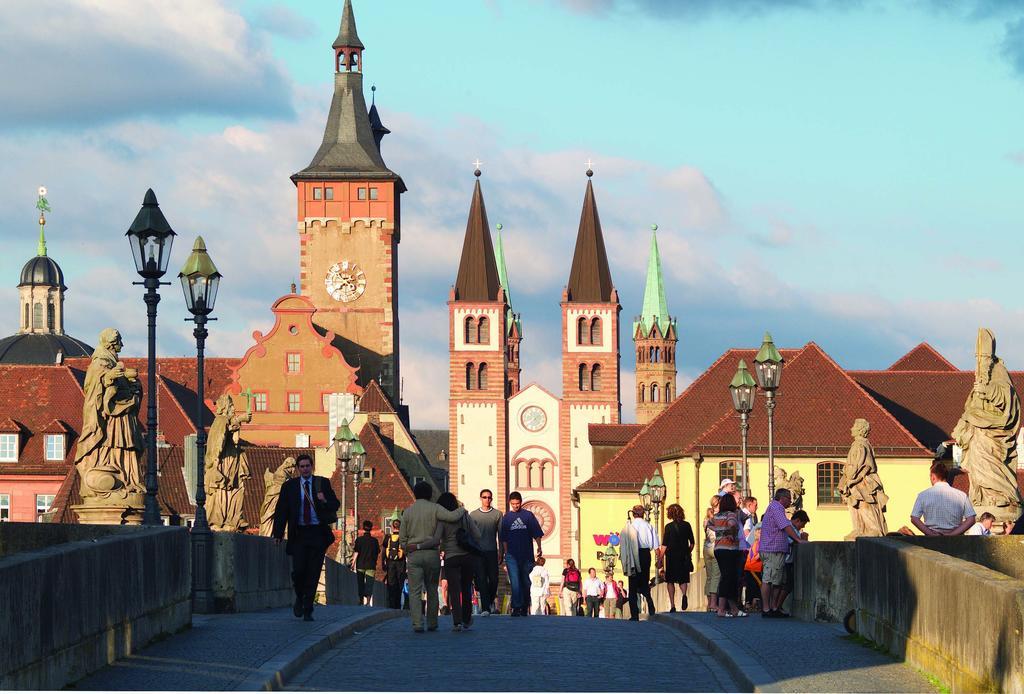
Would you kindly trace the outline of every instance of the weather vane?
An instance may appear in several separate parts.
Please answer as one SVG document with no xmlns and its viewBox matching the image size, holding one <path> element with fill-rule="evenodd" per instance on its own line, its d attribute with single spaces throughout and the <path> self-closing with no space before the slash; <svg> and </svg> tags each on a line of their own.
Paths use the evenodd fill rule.
<svg viewBox="0 0 1024 694">
<path fill-rule="evenodd" d="M 46 186 L 39 186 L 38 191 L 38 198 L 36 206 L 40 213 L 39 219 L 40 231 L 39 242 L 37 252 L 39 256 L 46 256 L 47 252 L 44 231 L 46 222 L 45 213 L 50 212 L 51 208 L 46 197 L 47 191 Z"/>
</svg>

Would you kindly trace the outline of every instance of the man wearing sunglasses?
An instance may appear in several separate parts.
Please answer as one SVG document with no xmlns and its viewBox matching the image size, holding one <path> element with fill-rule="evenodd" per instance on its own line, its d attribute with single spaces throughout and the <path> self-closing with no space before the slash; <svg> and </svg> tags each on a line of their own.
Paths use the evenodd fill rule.
<svg viewBox="0 0 1024 694">
<path fill-rule="evenodd" d="M 491 490 L 485 489 L 480 492 L 480 508 L 471 512 L 470 516 L 480 530 L 482 538 L 481 545 L 483 552 L 479 558 L 476 575 L 476 583 L 479 596 L 480 616 L 486 616 L 492 612 L 498 584 L 499 566 L 502 560 L 499 549 L 498 534 L 503 513 L 492 506 L 493 494 Z"/>
</svg>

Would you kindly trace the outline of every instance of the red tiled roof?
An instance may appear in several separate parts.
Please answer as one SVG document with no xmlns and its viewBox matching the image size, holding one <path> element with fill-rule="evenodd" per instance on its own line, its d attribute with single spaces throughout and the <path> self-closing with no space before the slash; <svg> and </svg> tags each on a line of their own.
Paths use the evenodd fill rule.
<svg viewBox="0 0 1024 694">
<path fill-rule="evenodd" d="M 926 342 L 922 342 L 896 361 L 889 367 L 889 371 L 958 371 L 958 369 L 930 345 Z"/>
<path fill-rule="evenodd" d="M 637 424 L 589 424 L 589 441 L 591 445 L 625 445 L 643 429 L 643 425 Z"/>
<path fill-rule="evenodd" d="M 294 458 L 303 453 L 313 456 L 315 451 L 311 448 L 249 446 L 245 449 L 251 477 L 245 484 L 243 503 L 243 516 L 251 529 L 258 530 L 260 523 L 260 512 L 264 497 L 266 484 L 265 473 L 268 469 L 272 472 L 288 457 Z"/>
<path fill-rule="evenodd" d="M 638 433 L 606 464 L 589 480 L 578 486 L 583 491 L 620 487 L 632 488 L 655 470 L 657 459 L 668 451 L 687 446 L 702 433 L 711 427 L 732 409 L 728 386 L 734 375 L 741 358 L 751 364 L 757 350 L 747 349 L 731 349 L 726 352 L 700 376 L 668 407 Z M 800 350 L 786 349 L 780 352 L 788 364 Z"/>
<path fill-rule="evenodd" d="M 927 448 L 934 450 L 937 445 L 948 440 L 960 417 L 974 381 L 974 372 L 964 371 L 853 371 L 849 373 L 884 407 L 890 412 Z M 1011 379 L 1018 394 L 1024 392 L 1024 372 L 1010 372 Z"/>
<path fill-rule="evenodd" d="M 784 366 L 783 378 L 776 394 L 777 405 L 774 418 L 775 450 L 780 455 L 816 455 L 845 456 L 851 443 L 850 427 L 856 418 L 865 418 L 871 423 L 871 441 L 876 455 L 932 458 L 932 453 L 921 445 L 901 423 L 875 400 L 813 341 Z M 699 451 L 706 454 L 740 454 L 739 415 L 728 412 L 711 428 L 682 450 L 688 453 Z M 748 452 L 767 452 L 767 418 L 760 407 L 755 407 L 750 418 Z"/>
<path fill-rule="evenodd" d="M 12 463 L 0 463 L 0 474 L 39 475 L 65 475 L 73 459 L 75 440 L 81 428 L 83 394 L 77 380 L 69 368 L 62 365 L 1 365 L 0 371 L 0 429 L 20 434 L 19 461 Z M 66 433 L 64 459 L 56 461 L 45 460 L 45 433 Z"/>
<path fill-rule="evenodd" d="M 386 394 L 382 390 L 376 380 L 371 380 L 367 385 L 359 399 L 358 411 L 365 413 L 395 413 L 396 411 Z"/>
</svg>

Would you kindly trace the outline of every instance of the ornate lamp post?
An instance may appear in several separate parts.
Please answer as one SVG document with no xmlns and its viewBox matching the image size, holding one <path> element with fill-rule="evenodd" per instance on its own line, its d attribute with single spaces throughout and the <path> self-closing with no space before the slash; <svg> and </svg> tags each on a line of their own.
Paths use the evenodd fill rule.
<svg viewBox="0 0 1024 694">
<path fill-rule="evenodd" d="M 653 508 L 654 526 L 660 537 L 660 509 L 665 499 L 666 487 L 664 480 L 657 471 L 649 481 L 650 501 Z"/>
<path fill-rule="evenodd" d="M 638 493 L 639 499 L 645 510 L 645 515 L 650 512 L 651 506 L 651 493 L 649 483 L 649 479 L 645 478 L 643 483 Z"/>
<path fill-rule="evenodd" d="M 366 451 L 356 435 L 352 445 L 352 457 L 349 464 L 349 470 L 353 476 L 353 493 L 354 497 L 353 506 L 354 527 L 353 532 L 359 533 L 358 505 L 359 497 L 359 489 L 362 479 L 362 473 L 365 466 Z"/>
<path fill-rule="evenodd" d="M 214 308 L 221 275 L 208 254 L 202 237 L 197 237 L 192 251 L 179 275 L 187 306 L 195 326 L 193 333 L 196 340 L 197 354 L 197 401 L 195 417 L 197 456 L 196 493 L 196 514 L 191 533 L 193 556 L 193 608 L 200 613 L 213 612 L 212 570 L 212 534 L 208 524 L 205 506 L 205 457 L 207 436 L 204 421 L 204 357 L 205 341 L 208 335 L 206 322 L 217 319 L 208 317 Z"/>
<path fill-rule="evenodd" d="M 352 457 L 353 442 L 357 440 L 350 428 L 348 420 L 343 420 L 341 425 L 338 429 L 334 438 L 337 466 L 341 473 L 341 506 L 340 521 L 342 537 L 341 541 L 342 565 L 348 562 L 348 554 L 346 504 L 346 498 L 348 467 Z"/>
<path fill-rule="evenodd" d="M 735 411 L 740 414 L 741 423 L 740 424 L 742 444 L 742 470 L 744 490 L 748 496 L 750 492 L 749 473 L 747 449 L 749 422 L 748 423 L 749 414 L 752 410 L 756 392 L 756 383 L 747 369 L 745 361 L 741 359 L 736 373 L 729 386 Z"/>
<path fill-rule="evenodd" d="M 143 281 L 132 283 L 146 287 L 144 300 L 147 306 L 148 328 L 147 446 L 146 493 L 143 522 L 147 525 L 158 525 L 162 524 L 157 497 L 158 488 L 156 435 L 157 431 L 156 348 L 156 327 L 157 305 L 160 299 L 158 289 L 161 284 L 170 284 L 159 281 L 166 272 L 175 234 L 160 209 L 154 192 L 150 189 L 146 192 L 142 207 L 127 232 L 136 268 Z"/>
<path fill-rule="evenodd" d="M 779 387 L 781 379 L 783 359 L 774 344 L 770 334 L 766 332 L 761 346 L 754 360 L 757 379 L 760 386 L 766 393 L 766 406 L 768 415 L 769 497 L 774 499 L 775 487 L 775 474 L 773 428 L 773 414 L 775 406 L 775 392 Z"/>
</svg>

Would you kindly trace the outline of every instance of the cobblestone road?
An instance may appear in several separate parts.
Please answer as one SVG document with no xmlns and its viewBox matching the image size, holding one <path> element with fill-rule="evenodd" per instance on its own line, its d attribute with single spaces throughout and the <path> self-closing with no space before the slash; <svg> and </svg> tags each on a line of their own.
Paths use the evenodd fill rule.
<svg viewBox="0 0 1024 694">
<path fill-rule="evenodd" d="M 451 632 L 451 620 L 442 617 L 439 632 L 413 633 L 408 619 L 394 619 L 373 627 L 322 655 L 291 679 L 286 688 L 293 691 L 347 690 L 366 691 L 648 691 L 736 691 L 736 684 L 708 652 L 677 630 L 652 622 L 553 617 L 514 618 L 494 616 L 476 619 L 470 632 Z"/>
</svg>

